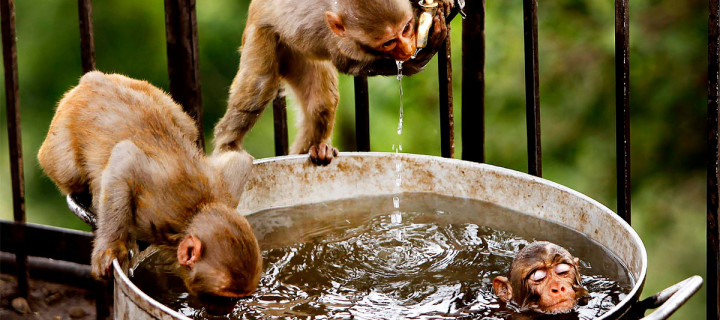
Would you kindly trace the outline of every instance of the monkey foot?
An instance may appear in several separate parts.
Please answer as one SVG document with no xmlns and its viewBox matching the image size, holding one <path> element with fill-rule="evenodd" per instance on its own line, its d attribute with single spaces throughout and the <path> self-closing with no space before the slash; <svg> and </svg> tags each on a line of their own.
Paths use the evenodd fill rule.
<svg viewBox="0 0 720 320">
<path fill-rule="evenodd" d="M 328 165 L 332 160 L 332 159 L 338 155 L 338 150 L 330 145 L 325 143 L 321 143 L 318 145 L 310 147 L 309 154 L 310 160 L 317 165 Z"/>
</svg>

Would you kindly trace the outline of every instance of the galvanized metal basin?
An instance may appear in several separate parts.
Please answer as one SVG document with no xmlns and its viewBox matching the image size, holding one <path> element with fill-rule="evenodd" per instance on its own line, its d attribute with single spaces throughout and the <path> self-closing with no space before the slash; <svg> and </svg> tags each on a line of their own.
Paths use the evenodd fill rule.
<svg viewBox="0 0 720 320">
<path fill-rule="evenodd" d="M 252 176 L 246 186 L 238 208 L 239 212 L 247 215 L 262 209 L 320 202 L 364 196 L 390 195 L 405 192 L 429 192 L 441 195 L 482 200 L 570 227 L 603 245 L 625 264 L 636 283 L 626 298 L 598 319 L 641 318 L 647 309 L 660 307 L 646 319 L 665 319 L 697 291 L 703 281 L 700 277 L 694 276 L 647 299 L 638 302 L 646 276 L 647 256 L 643 243 L 635 231 L 612 211 L 591 198 L 556 183 L 512 170 L 485 164 L 421 155 L 385 153 L 342 153 L 329 165 L 324 167 L 312 165 L 306 156 L 291 156 L 255 160 Z M 115 262 L 115 319 L 189 319 L 181 314 L 158 303 L 140 291 L 128 279 L 124 268 Z M 394 183 L 399 175 L 402 181 L 399 187 Z"/>
</svg>

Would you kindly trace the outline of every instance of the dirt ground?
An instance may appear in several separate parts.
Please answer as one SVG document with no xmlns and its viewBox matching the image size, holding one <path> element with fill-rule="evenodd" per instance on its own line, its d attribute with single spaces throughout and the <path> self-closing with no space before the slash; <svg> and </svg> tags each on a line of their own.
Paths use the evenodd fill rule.
<svg viewBox="0 0 720 320">
<path fill-rule="evenodd" d="M 93 291 L 66 285 L 30 279 L 30 292 L 26 306 L 21 299 L 16 299 L 16 292 L 17 282 L 15 277 L 7 274 L 0 274 L 0 319 L 4 320 L 25 319 L 73 320 L 84 319 L 96 319 L 95 297 Z M 29 305 L 29 310 L 23 315 L 24 307 Z"/>
</svg>

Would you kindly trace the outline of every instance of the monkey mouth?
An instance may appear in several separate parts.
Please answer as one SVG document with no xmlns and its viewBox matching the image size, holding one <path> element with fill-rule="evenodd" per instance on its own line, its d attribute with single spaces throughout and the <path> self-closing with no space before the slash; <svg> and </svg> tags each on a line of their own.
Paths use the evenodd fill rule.
<svg viewBox="0 0 720 320">
<path fill-rule="evenodd" d="M 570 311 L 575 305 L 575 300 L 573 299 L 565 299 L 544 307 L 542 309 L 543 312 L 553 314 L 562 313 L 566 313 Z"/>
</svg>

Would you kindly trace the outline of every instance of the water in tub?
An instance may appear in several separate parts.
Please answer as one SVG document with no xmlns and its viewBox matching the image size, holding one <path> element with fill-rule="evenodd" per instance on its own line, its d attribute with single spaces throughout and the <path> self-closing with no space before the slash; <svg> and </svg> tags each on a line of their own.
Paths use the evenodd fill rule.
<svg viewBox="0 0 720 320">
<path fill-rule="evenodd" d="M 485 202 L 428 194 L 406 193 L 397 195 L 399 202 L 392 201 L 393 196 L 356 198 L 309 205 L 264 210 L 247 216 L 263 249 L 265 271 L 257 291 L 252 297 L 234 301 L 222 319 L 451 319 L 509 319 L 519 310 L 498 301 L 492 290 L 492 279 L 507 272 L 516 252 L 531 240 L 548 240 L 563 246 L 580 259 L 583 284 L 591 293 L 588 305 L 577 307 L 562 319 L 593 319 L 603 314 L 624 298 L 634 284 L 626 269 L 611 253 L 595 242 L 572 230 L 559 225 Z M 150 296 L 192 318 L 214 318 L 209 305 L 198 302 L 186 293 L 180 280 L 168 273 L 158 273 L 151 263 L 152 257 L 139 264 L 134 273 L 134 282 Z"/>
</svg>

